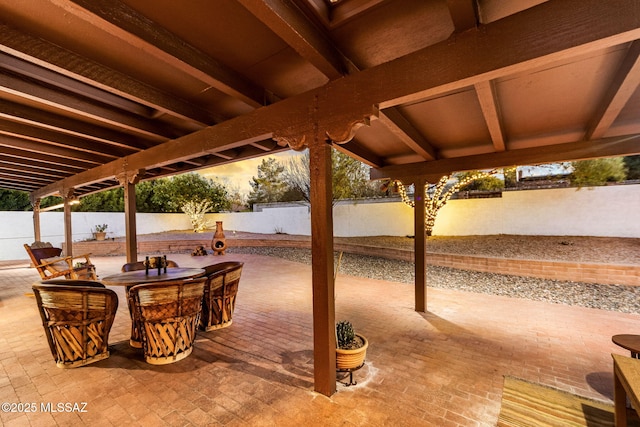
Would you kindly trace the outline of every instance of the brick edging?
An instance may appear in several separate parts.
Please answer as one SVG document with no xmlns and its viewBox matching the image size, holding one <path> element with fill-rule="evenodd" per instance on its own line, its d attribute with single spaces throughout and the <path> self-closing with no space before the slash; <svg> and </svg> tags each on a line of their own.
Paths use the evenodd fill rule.
<svg viewBox="0 0 640 427">
<path fill-rule="evenodd" d="M 427 252 L 427 264 L 466 270 L 578 282 L 640 286 L 640 265 L 569 262 L 542 260 L 511 259 Z M 414 258 L 413 250 L 379 247 L 336 242 L 334 246 L 337 251 L 413 262 Z M 191 251 L 200 245 L 210 250 L 210 240 L 182 240 L 138 241 L 138 250 L 139 254 L 152 253 L 166 253 Z M 73 250 L 74 254 L 90 253 L 96 256 L 107 255 L 125 255 L 125 241 L 86 241 L 74 243 Z M 310 248 L 311 240 L 279 239 L 239 239 L 227 238 L 227 247 L 266 247 L 270 246 L 300 248 Z"/>
</svg>

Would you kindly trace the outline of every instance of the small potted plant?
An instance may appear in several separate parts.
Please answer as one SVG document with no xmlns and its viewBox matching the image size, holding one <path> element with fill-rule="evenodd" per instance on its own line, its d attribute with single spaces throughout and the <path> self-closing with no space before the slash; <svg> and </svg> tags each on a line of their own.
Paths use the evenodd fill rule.
<svg viewBox="0 0 640 427">
<path fill-rule="evenodd" d="M 337 341 L 336 356 L 336 369 L 339 371 L 351 371 L 361 367 L 364 363 L 368 342 L 366 338 L 362 335 L 355 333 L 353 326 L 349 321 L 343 320 L 336 325 L 336 337 Z"/>
<path fill-rule="evenodd" d="M 95 240 L 101 241 L 105 240 L 106 236 L 106 230 L 109 226 L 106 224 L 102 224 L 100 225 L 96 225 L 94 228 L 94 232 L 93 232 Z"/>
</svg>

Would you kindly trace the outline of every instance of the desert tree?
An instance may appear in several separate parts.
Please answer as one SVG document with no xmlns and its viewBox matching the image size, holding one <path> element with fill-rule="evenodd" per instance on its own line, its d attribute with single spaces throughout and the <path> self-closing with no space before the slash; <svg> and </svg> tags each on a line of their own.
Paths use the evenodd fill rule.
<svg viewBox="0 0 640 427">
<path fill-rule="evenodd" d="M 333 148 L 331 152 L 332 172 L 333 204 L 342 199 L 352 199 L 372 197 L 379 197 L 383 194 L 378 190 L 377 185 L 369 181 L 368 172 L 368 167 L 361 162 Z M 291 157 L 285 165 L 285 179 L 291 190 L 299 195 L 299 199 L 310 204 L 310 182 L 309 159 L 309 151 L 305 150 L 302 155 Z"/>
<path fill-rule="evenodd" d="M 442 176 L 436 185 L 427 183 L 425 187 L 425 230 L 426 236 L 431 236 L 433 231 L 437 215 L 441 208 L 445 206 L 452 196 L 462 188 L 475 180 L 488 177 L 496 173 L 496 171 L 486 172 L 480 171 L 476 171 L 462 175 L 454 173 Z M 406 187 L 399 181 L 393 181 L 397 187 L 403 202 L 412 207 L 415 207 L 415 201 L 409 197 Z"/>
</svg>

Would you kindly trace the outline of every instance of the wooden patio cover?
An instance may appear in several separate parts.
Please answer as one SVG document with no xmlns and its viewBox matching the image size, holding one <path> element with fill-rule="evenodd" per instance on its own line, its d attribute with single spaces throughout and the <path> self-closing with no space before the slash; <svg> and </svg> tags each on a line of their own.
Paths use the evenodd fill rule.
<svg viewBox="0 0 640 427">
<path fill-rule="evenodd" d="M 331 145 L 371 166 L 372 179 L 389 177 L 416 184 L 416 194 L 444 174 L 456 171 L 640 153 L 640 2 L 634 0 L 227 0 L 179 2 L 172 0 L 0 0 L 0 188 L 29 191 L 36 210 L 36 234 L 38 238 L 38 200 L 54 193 L 65 197 L 66 241 L 71 242 L 70 200 L 117 186 L 125 186 L 129 260 L 135 259 L 135 183 L 286 150 L 309 148 L 311 154 L 315 388 L 328 396 L 335 391 L 335 358 L 330 157 Z M 424 239 L 416 239 L 416 310 L 426 310 Z M 424 204 L 416 203 L 416 236 L 424 235 Z"/>
</svg>

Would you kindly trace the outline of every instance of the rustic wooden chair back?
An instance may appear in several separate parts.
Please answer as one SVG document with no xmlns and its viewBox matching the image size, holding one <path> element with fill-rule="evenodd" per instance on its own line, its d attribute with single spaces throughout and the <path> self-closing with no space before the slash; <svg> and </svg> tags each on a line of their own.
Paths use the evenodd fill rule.
<svg viewBox="0 0 640 427">
<path fill-rule="evenodd" d="M 97 278 L 95 267 L 90 260 L 90 254 L 85 254 L 74 257 L 61 255 L 63 249 L 52 247 L 50 243 L 35 242 L 31 246 L 26 244 L 23 245 L 34 267 L 35 267 L 42 279 L 50 279 L 58 277 L 64 277 L 68 279 L 81 279 L 96 280 Z M 80 266 L 74 266 L 74 260 L 83 259 L 80 263 Z"/>
<path fill-rule="evenodd" d="M 200 325 L 201 329 L 209 331 L 230 326 L 234 320 L 232 318 L 237 296 L 238 287 L 243 266 L 243 262 L 231 261 L 211 265 L 204 267 L 207 280 L 205 284 L 205 289 L 203 299 L 203 310 Z"/>
<path fill-rule="evenodd" d="M 134 271 L 145 270 L 145 268 L 144 261 L 139 261 L 137 262 L 133 262 L 124 264 L 121 269 L 122 272 Z M 179 266 L 176 262 L 171 260 L 167 260 L 167 267 L 172 268 L 178 268 Z"/>
<path fill-rule="evenodd" d="M 158 365 L 173 363 L 185 358 L 192 352 L 200 316 L 204 285 L 206 278 L 202 278 L 138 285 L 132 287 L 129 292 L 134 312 L 134 320 L 142 333 L 142 346 L 146 362 L 151 364 Z"/>
<path fill-rule="evenodd" d="M 64 285 L 64 280 L 54 284 L 36 284 L 32 286 L 52 354 L 57 366 L 63 368 L 70 368 L 82 366 L 102 360 L 109 357 L 108 344 L 108 338 L 118 306 L 117 294 L 113 291 L 96 282 L 75 283 L 71 286 Z"/>
<path fill-rule="evenodd" d="M 125 263 L 121 268 L 122 272 L 136 271 L 145 270 L 144 260 L 135 262 Z M 134 322 L 132 322 L 131 327 L 131 335 L 132 339 L 130 343 L 133 346 L 139 348 L 141 344 L 139 340 L 140 336 L 138 325 Z M 133 310 L 133 303 L 130 296 L 129 291 L 132 286 L 127 286 L 126 289 L 128 306 L 131 318 L 133 319 L 135 318 L 135 314 Z M 172 260 L 167 260 L 167 267 L 172 268 L 177 268 L 179 267 L 178 263 Z"/>
</svg>

